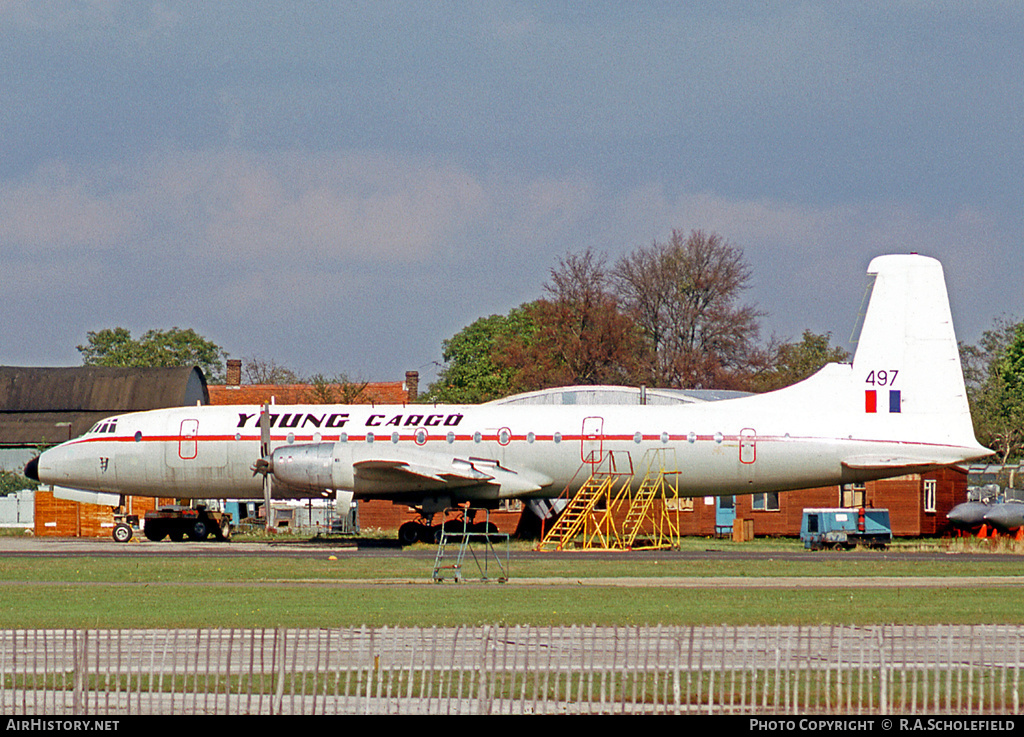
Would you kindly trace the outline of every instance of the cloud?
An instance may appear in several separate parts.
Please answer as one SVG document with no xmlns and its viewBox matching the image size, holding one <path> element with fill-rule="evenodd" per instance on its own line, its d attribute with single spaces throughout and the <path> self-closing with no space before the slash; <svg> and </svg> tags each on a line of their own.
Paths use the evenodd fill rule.
<svg viewBox="0 0 1024 737">
<path fill-rule="evenodd" d="M 210 185 L 220 199 L 212 210 L 206 235 L 215 251 L 228 258 L 240 252 L 254 256 L 285 252 L 289 258 L 369 260 L 426 260 L 436 255 L 449 242 L 474 224 L 488 206 L 481 186 L 470 173 L 450 165 L 364 154 L 334 154 L 323 156 L 292 155 L 257 161 L 231 161 Z"/>
<path fill-rule="evenodd" d="M 102 184 L 59 163 L 51 163 L 39 169 L 26 181 L 0 183 L 0 241 L 31 251 L 52 251 L 86 246 L 94 248 L 110 248 L 129 237 L 133 229 L 131 213 L 125 210 L 121 201 L 104 193 Z"/>
<path fill-rule="evenodd" d="M 0 183 L 0 240 L 33 252 L 91 248 L 130 252 L 149 250 L 158 258 L 202 248 L 205 259 L 227 262 L 237 259 L 382 260 L 427 260 L 485 215 L 488 206 L 483 188 L 471 174 L 455 166 L 416 159 L 369 154 L 256 154 L 196 152 L 153 156 L 140 163 L 90 170 L 61 162 L 48 163 L 25 181 Z"/>
<path fill-rule="evenodd" d="M 412 350 L 424 357 L 450 333 L 454 314 L 501 312 L 539 295 L 548 270 L 565 252 L 593 246 L 613 259 L 678 229 L 712 230 L 744 249 L 755 274 L 750 298 L 769 313 L 764 330 L 797 336 L 802 329 L 845 331 L 858 304 L 867 260 L 879 253 L 917 251 L 943 259 L 958 301 L 980 315 L 965 334 L 1013 305 L 994 309 L 978 302 L 1008 241 L 997 215 L 977 206 L 927 210 L 912 202 L 853 201 L 825 206 L 777 197 L 735 197 L 704 190 L 671 189 L 655 179 L 617 188 L 593 174 L 533 175 L 517 169 L 478 174 L 454 162 L 397 153 L 357 151 L 256 153 L 230 150 L 156 153 L 137 161 L 99 166 L 51 161 L 23 179 L 0 182 L 0 268 L 19 277 L 9 299 L 60 294 L 77 332 L 118 323 L 142 329 L 189 323 L 232 344 L 258 346 L 287 331 L 292 350 L 302 351 L 299 335 L 312 326 L 355 343 L 377 342 L 379 355 Z M 308 337 L 313 353 L 329 350 Z M 417 304 L 415 322 L 407 313 Z"/>
<path fill-rule="evenodd" d="M 862 261 L 871 253 L 914 251 L 955 259 L 964 253 L 963 243 L 987 243 L 982 253 L 998 253 L 1003 239 L 997 217 L 981 207 L 964 205 L 950 212 L 925 212 L 912 203 L 847 201 L 838 205 L 815 205 L 771 197 L 741 198 L 700 191 L 669 193 L 660 182 L 646 182 L 618 191 L 581 175 L 554 177 L 512 172 L 481 177 L 451 162 L 379 152 L 269 153 L 201 151 L 154 155 L 135 163 L 91 168 L 50 161 L 24 180 L 0 182 L 0 239 L 8 251 L 30 258 L 53 258 L 65 253 L 79 261 L 88 252 L 168 262 L 198 257 L 205 269 L 228 270 L 235 263 L 285 269 L 296 263 L 331 271 L 350 265 L 405 264 L 502 258 L 508 263 L 527 258 L 552 260 L 566 251 L 592 246 L 618 255 L 678 229 L 715 230 L 747 251 L 752 260 L 770 260 L 812 270 L 827 262 Z"/>
</svg>

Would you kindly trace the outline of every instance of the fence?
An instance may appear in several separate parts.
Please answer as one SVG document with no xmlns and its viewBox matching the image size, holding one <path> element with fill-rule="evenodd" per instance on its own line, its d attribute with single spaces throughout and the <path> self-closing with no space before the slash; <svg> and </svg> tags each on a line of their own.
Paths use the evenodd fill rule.
<svg viewBox="0 0 1024 737">
<path fill-rule="evenodd" d="M 487 626 L 450 628 L 372 628 L 305 630 L 0 630 L 0 713 L 64 715 L 190 714 L 471 714 L 494 713 L 907 714 L 1019 714 L 1022 626 L 742 627 L 575 627 Z"/>
</svg>

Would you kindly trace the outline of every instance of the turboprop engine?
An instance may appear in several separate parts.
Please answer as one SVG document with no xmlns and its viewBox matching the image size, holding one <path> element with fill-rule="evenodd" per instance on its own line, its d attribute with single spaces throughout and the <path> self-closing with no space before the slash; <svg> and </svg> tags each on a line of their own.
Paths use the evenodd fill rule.
<svg viewBox="0 0 1024 737">
<path fill-rule="evenodd" d="M 340 463 L 334 452 L 335 443 L 317 443 L 312 444 L 291 445 L 279 448 L 257 461 L 254 473 L 262 473 L 275 484 L 287 487 L 290 491 L 307 494 L 335 495 L 338 514 L 348 515 L 354 495 L 352 488 L 352 463 Z"/>
<path fill-rule="evenodd" d="M 333 443 L 316 443 L 281 447 L 273 451 L 269 459 L 262 459 L 266 462 L 264 467 L 273 475 L 274 481 L 296 491 L 303 492 L 322 493 L 339 488 L 343 479 L 334 480 L 332 469 L 336 465 L 333 461 Z"/>
</svg>

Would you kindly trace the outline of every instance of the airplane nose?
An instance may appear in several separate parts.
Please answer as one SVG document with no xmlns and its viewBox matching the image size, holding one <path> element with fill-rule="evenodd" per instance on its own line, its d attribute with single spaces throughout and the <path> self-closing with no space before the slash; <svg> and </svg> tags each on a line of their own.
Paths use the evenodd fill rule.
<svg viewBox="0 0 1024 737">
<path fill-rule="evenodd" d="M 39 464 L 39 457 L 37 456 L 29 461 L 25 467 L 24 471 L 24 475 L 28 478 L 36 482 L 40 481 L 38 472 Z"/>
</svg>

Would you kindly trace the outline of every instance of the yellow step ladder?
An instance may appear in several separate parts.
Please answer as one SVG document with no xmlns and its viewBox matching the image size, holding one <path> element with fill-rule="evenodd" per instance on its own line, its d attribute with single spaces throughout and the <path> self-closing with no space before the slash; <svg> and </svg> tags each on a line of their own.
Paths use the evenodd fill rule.
<svg viewBox="0 0 1024 737">
<path fill-rule="evenodd" d="M 655 449 L 647 452 L 639 464 L 646 472 L 637 491 L 632 497 L 623 527 L 622 549 L 638 550 L 649 549 L 664 549 L 676 546 L 680 534 L 678 485 L 679 473 L 674 451 L 670 449 Z M 647 533 L 640 539 L 640 534 L 646 529 Z"/>
<path fill-rule="evenodd" d="M 569 548 L 592 550 L 660 549 L 673 547 L 679 535 L 678 504 L 678 473 L 665 450 L 659 449 L 646 453 L 639 467 L 647 470 L 636 492 L 632 492 L 633 466 L 627 453 L 625 465 L 610 454 L 600 466 L 592 466 L 590 475 L 568 502 L 567 506 L 536 548 L 541 551 L 557 551 Z M 649 532 L 636 544 L 645 528 Z M 578 473 L 582 472 L 588 464 L 584 464 Z M 621 526 L 617 526 L 617 519 L 622 520 Z M 659 498 L 664 503 L 657 505 Z"/>
<path fill-rule="evenodd" d="M 609 548 L 618 537 L 615 527 L 613 513 L 623 488 L 628 486 L 628 475 L 608 472 L 594 472 L 587 478 L 542 540 L 537 549 L 543 551 L 564 550 L 573 543 L 578 536 L 582 536 L 582 549 Z M 624 476 L 627 483 L 620 484 Z"/>
<path fill-rule="evenodd" d="M 644 477 L 636 493 L 631 495 L 628 509 L 622 526 L 623 536 L 622 544 L 623 549 L 632 549 L 638 535 L 643 528 L 645 523 L 651 516 L 651 512 L 656 498 L 664 487 L 664 477 L 663 472 L 659 472 L 657 476 L 652 479 L 650 473 Z"/>
</svg>

